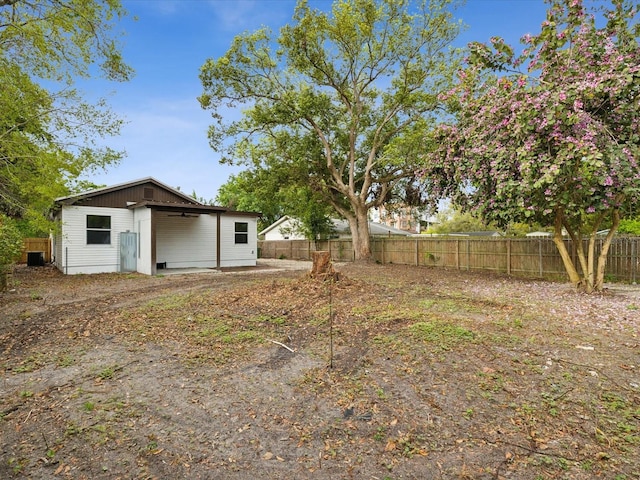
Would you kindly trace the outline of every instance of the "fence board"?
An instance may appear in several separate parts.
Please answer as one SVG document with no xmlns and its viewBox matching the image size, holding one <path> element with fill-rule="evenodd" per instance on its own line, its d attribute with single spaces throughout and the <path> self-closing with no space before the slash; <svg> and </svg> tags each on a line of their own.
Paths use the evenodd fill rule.
<svg viewBox="0 0 640 480">
<path fill-rule="evenodd" d="M 401 264 L 465 270 L 490 271 L 525 277 L 566 281 L 567 277 L 561 258 L 553 241 L 547 238 L 487 238 L 413 237 L 401 238 L 371 237 L 371 249 L 374 260 L 384 264 Z M 259 241 L 261 258 L 286 258 L 298 260 L 311 260 L 311 252 L 318 250 L 330 251 L 332 260 L 342 262 L 354 260 L 354 254 L 350 238 L 320 241 L 294 240 Z M 616 237 L 613 241 L 609 250 L 605 274 L 607 281 L 637 282 L 640 268 L 639 262 L 640 237 Z M 575 257 L 575 249 L 570 240 L 565 240 L 568 250 Z M 596 241 L 596 253 L 601 251 L 603 240 Z M 585 239 L 582 247 L 586 250 L 588 243 Z"/>
</svg>

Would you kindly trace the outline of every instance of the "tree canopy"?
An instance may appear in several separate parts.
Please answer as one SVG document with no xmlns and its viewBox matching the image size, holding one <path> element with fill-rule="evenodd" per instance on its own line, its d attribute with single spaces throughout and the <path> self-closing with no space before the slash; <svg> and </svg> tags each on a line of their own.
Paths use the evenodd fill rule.
<svg viewBox="0 0 640 480">
<path fill-rule="evenodd" d="M 441 194 L 501 225 L 514 221 L 536 222 L 554 226 L 554 238 L 571 281 L 587 291 L 602 289 L 607 249 L 618 226 L 621 213 L 635 209 L 640 187 L 640 63 L 638 8 L 631 1 L 617 0 L 601 12 L 588 12 L 581 0 L 548 0 L 548 12 L 539 34 L 523 36 L 524 52 L 518 56 L 499 38 L 491 38 L 491 45 L 472 43 L 467 67 L 459 72 L 459 84 L 444 98 L 455 113 L 453 121 L 440 127 L 432 138 L 438 149 L 428 158 L 427 177 Z M 600 253 L 596 256 L 596 233 L 606 221 L 611 228 Z M 563 239 L 564 231 L 571 237 L 577 250 L 578 263 L 574 264 Z M 590 238 L 585 250 L 582 240 L 584 234 Z"/>
<path fill-rule="evenodd" d="M 400 183 L 415 176 L 418 154 L 424 147 L 424 132 L 433 126 L 440 106 L 437 95 L 447 89 L 456 67 L 456 54 L 449 47 L 461 28 L 453 19 L 450 0 L 411 1 L 407 0 L 335 0 L 330 13 L 314 10 L 303 0 L 298 3 L 291 25 L 284 26 L 276 38 L 267 28 L 237 36 L 227 52 L 220 58 L 207 60 L 199 72 L 204 91 L 199 99 L 202 107 L 211 111 L 214 122 L 209 131 L 210 145 L 223 154 L 223 161 L 260 165 L 269 170 L 278 163 L 292 173 L 290 182 L 301 181 L 350 224 L 356 259 L 367 259 L 371 257 L 367 215 L 370 208 L 383 204 Z M 228 108 L 244 107 L 241 119 L 229 114 Z"/>
<path fill-rule="evenodd" d="M 83 172 L 113 164 L 122 157 L 122 153 L 98 145 L 101 139 L 118 133 L 122 122 L 110 112 L 104 100 L 89 103 L 83 100 L 81 93 L 74 88 L 75 79 L 96 76 L 98 67 L 101 75 L 110 80 L 124 81 L 131 77 L 132 71 L 122 60 L 117 39 L 120 35 L 114 32 L 117 22 L 125 13 L 118 0 L 0 0 L 0 211 L 12 218 L 26 220 L 31 230 L 47 230 L 46 215 L 55 197 L 66 195 Z"/>
</svg>

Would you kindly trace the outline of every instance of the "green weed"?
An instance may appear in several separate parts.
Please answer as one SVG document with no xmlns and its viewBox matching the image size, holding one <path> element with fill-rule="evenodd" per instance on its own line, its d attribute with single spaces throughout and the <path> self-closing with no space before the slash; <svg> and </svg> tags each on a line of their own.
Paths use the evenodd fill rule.
<svg viewBox="0 0 640 480">
<path fill-rule="evenodd" d="M 266 315 L 258 315 L 254 317 L 248 318 L 249 322 L 261 324 L 281 326 L 286 323 L 286 318 L 277 316 Z"/>
<path fill-rule="evenodd" d="M 113 378 L 117 370 L 117 366 L 111 366 L 105 368 L 98 373 L 98 377 L 102 380 L 108 380 Z"/>
<path fill-rule="evenodd" d="M 625 400 L 617 394 L 610 392 L 604 392 L 601 396 L 601 400 L 603 401 L 605 406 L 607 410 L 612 411 L 619 411 L 625 409 L 627 405 Z"/>
<path fill-rule="evenodd" d="M 386 435 L 386 427 L 382 426 L 379 426 L 376 431 L 376 432 L 373 437 L 375 441 L 382 441 L 385 439 Z"/>
<path fill-rule="evenodd" d="M 29 356 L 19 366 L 14 369 L 15 372 L 20 373 L 27 373 L 35 371 L 42 367 L 46 364 L 45 360 L 39 356 Z"/>
<path fill-rule="evenodd" d="M 414 324 L 409 327 L 409 332 L 416 338 L 428 343 L 436 344 L 442 348 L 448 349 L 460 343 L 465 342 L 473 341 L 475 335 L 472 331 L 468 330 L 463 327 L 440 321 L 432 321 L 428 322 L 419 322 Z"/>
<path fill-rule="evenodd" d="M 211 328 L 202 329 L 195 334 L 202 339 L 227 344 L 234 344 L 255 341 L 261 341 L 262 337 L 259 333 L 251 330 L 246 330 L 236 331 L 229 325 L 221 324 Z"/>
<path fill-rule="evenodd" d="M 56 359 L 56 365 L 63 368 L 68 367 L 75 364 L 76 362 L 76 358 L 69 354 L 60 354 Z"/>
<path fill-rule="evenodd" d="M 21 473 L 28 464 L 29 463 L 28 459 L 22 458 L 23 459 L 18 459 L 14 457 L 12 457 L 8 459 L 8 465 L 12 470 L 15 475 L 17 475 Z"/>
</svg>

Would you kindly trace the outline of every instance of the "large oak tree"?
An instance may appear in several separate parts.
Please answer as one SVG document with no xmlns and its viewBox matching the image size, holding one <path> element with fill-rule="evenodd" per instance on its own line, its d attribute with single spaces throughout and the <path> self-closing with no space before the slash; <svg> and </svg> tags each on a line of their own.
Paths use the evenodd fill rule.
<svg viewBox="0 0 640 480">
<path fill-rule="evenodd" d="M 453 19 L 450 0 L 409 1 L 405 0 L 336 0 L 329 13 L 311 9 L 306 1 L 299 1 L 291 24 L 284 27 L 276 38 L 267 28 L 237 36 L 226 54 L 219 58 L 207 60 L 200 73 L 204 91 L 199 99 L 203 108 L 210 110 L 215 120 L 209 131 L 210 146 L 223 153 L 223 161 L 259 164 L 276 161 L 293 171 L 292 182 L 302 177 L 298 172 L 310 172 L 302 180 L 350 224 L 356 259 L 369 259 L 371 255 L 368 224 L 368 209 L 382 205 L 399 184 L 415 176 L 417 155 L 423 148 L 424 131 L 432 127 L 439 107 L 438 94 L 448 87 L 455 64 L 455 52 L 449 48 L 461 28 Z M 240 119 L 229 108 L 244 108 Z"/>
</svg>

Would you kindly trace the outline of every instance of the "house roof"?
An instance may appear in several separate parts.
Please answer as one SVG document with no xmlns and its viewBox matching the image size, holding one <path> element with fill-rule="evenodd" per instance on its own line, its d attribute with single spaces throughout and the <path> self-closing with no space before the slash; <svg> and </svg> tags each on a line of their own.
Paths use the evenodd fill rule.
<svg viewBox="0 0 640 480">
<path fill-rule="evenodd" d="M 152 177 L 144 178 L 132 181 L 95 189 L 64 197 L 60 197 L 54 200 L 56 203 L 65 204 L 71 204 L 84 199 L 136 186 L 149 183 L 153 184 L 160 188 L 167 190 L 180 197 L 189 203 L 202 205 L 202 204 L 192 197 L 161 182 Z"/>
<path fill-rule="evenodd" d="M 444 235 L 453 236 L 464 236 L 485 237 L 491 237 L 502 236 L 501 232 L 495 231 L 471 231 L 467 232 L 451 232 Z"/>
<path fill-rule="evenodd" d="M 285 215 L 258 233 L 258 235 L 264 235 L 278 227 L 287 221 L 291 219 L 288 215 Z"/>
<path fill-rule="evenodd" d="M 409 235 L 409 232 L 401 230 L 382 224 L 373 222 L 369 222 L 369 227 L 370 235 L 376 236 L 389 235 L 400 235 L 405 236 Z M 346 220 L 338 219 L 332 219 L 335 232 L 341 234 L 351 234 L 349 224 Z M 295 220 L 286 215 L 275 222 L 260 232 L 259 235 L 264 235 L 280 226 L 290 220 Z"/>
<path fill-rule="evenodd" d="M 230 213 L 234 215 L 259 217 L 261 213 L 236 211 L 223 207 L 203 204 L 192 197 L 159 181 L 152 177 L 147 177 L 141 179 L 91 190 L 73 195 L 58 198 L 54 201 L 58 207 L 62 205 L 83 205 L 88 200 L 102 199 L 101 204 L 96 206 L 115 206 L 132 209 L 147 207 L 158 211 L 188 213 L 196 214 L 203 213 Z M 148 186 L 155 187 L 165 192 L 161 199 L 142 199 L 134 194 L 133 198 L 119 197 L 115 200 L 107 201 L 106 197 L 113 197 L 134 188 L 139 188 Z"/>
<path fill-rule="evenodd" d="M 369 229 L 370 235 L 375 236 L 394 235 L 407 236 L 411 233 L 409 232 L 382 224 L 369 221 Z M 339 233 L 351 234 L 349 223 L 345 220 L 334 219 L 333 221 L 335 230 Z"/>
</svg>

